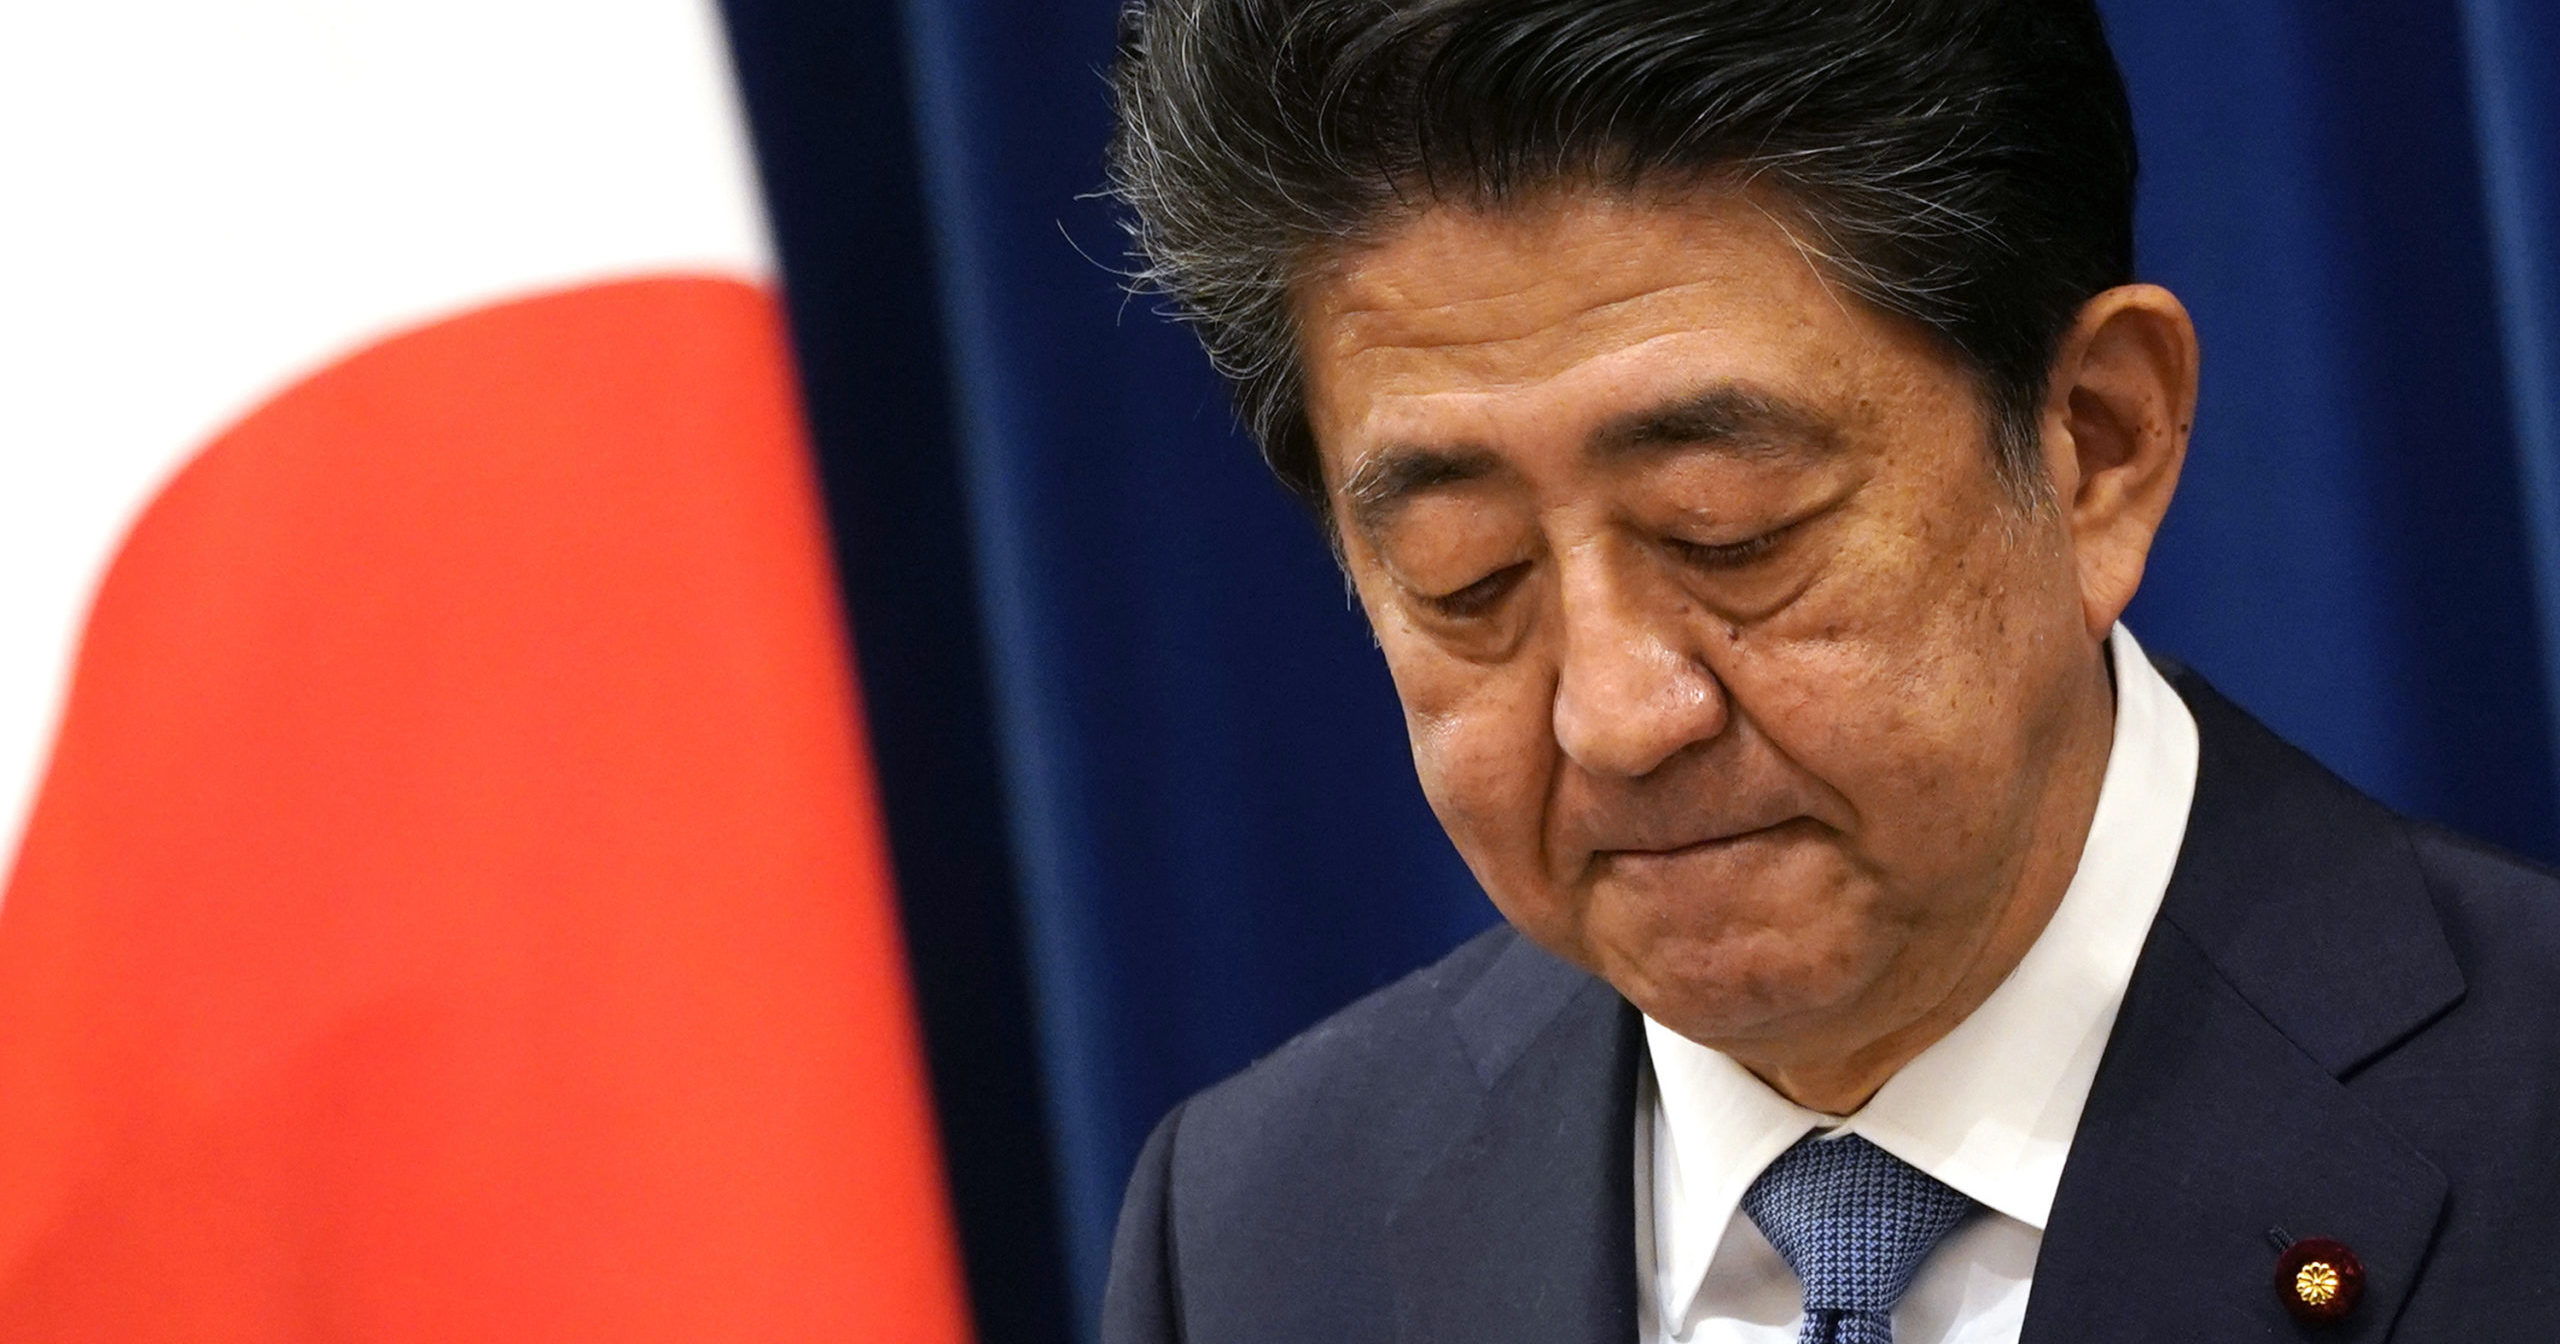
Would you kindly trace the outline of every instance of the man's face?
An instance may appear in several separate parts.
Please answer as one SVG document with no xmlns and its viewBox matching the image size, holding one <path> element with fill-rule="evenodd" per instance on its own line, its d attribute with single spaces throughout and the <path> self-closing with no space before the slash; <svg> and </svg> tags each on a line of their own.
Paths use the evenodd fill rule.
<svg viewBox="0 0 2560 1344">
<path fill-rule="evenodd" d="M 2061 510 L 2020 504 L 1996 476 L 1979 381 L 1923 332 L 1830 288 L 1769 210 L 1735 192 L 1644 205 L 1573 193 L 1496 215 L 1442 207 L 1300 287 L 1308 402 L 1348 565 L 1402 697 L 1420 778 L 1439 818 L 1504 915 L 1534 941 L 1605 977 L 1658 1021 L 1713 1045 L 1838 1036 L 1928 1011 L 1981 955 L 2029 867 L 2074 864 L 2089 798 L 2057 802 L 2050 762 L 2088 759 L 2087 688 L 2103 684 Z"/>
</svg>

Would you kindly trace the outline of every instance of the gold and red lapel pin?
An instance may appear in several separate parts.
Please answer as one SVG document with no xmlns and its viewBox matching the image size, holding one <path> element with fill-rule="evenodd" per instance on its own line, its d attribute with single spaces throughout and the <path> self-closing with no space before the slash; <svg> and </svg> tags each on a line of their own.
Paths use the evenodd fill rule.
<svg viewBox="0 0 2560 1344">
<path fill-rule="evenodd" d="M 2297 1320 L 2310 1325 L 2328 1325 L 2344 1319 L 2356 1306 L 2363 1290 L 2364 1270 L 2354 1252 L 2340 1241 L 2314 1237 L 2292 1241 L 2277 1262 L 2274 1286 L 2287 1311 Z"/>
</svg>

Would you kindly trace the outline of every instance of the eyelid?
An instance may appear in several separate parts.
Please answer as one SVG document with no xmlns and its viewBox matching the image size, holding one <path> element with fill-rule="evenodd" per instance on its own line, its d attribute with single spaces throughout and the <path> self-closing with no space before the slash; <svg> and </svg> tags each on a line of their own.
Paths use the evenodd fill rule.
<svg viewBox="0 0 2560 1344">
<path fill-rule="evenodd" d="M 1513 588 L 1528 566 L 1528 561 L 1521 561 L 1501 568 L 1453 592 L 1437 595 L 1418 595 L 1425 605 L 1445 617 L 1463 618 L 1481 615 Z"/>
<path fill-rule="evenodd" d="M 1739 541 L 1726 543 L 1697 543 L 1674 537 L 1666 539 L 1670 547 L 1685 561 L 1708 568 L 1732 568 L 1746 564 L 1763 556 L 1797 527 L 1798 523 L 1788 523 Z"/>
</svg>

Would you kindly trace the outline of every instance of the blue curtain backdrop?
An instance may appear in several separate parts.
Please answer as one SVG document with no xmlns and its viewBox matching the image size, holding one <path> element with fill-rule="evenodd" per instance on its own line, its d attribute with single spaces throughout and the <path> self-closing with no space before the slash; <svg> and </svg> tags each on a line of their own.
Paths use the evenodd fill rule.
<svg viewBox="0 0 2560 1344">
<path fill-rule="evenodd" d="M 1120 237 L 1098 201 L 1114 0 L 731 0 L 729 12 L 774 208 L 874 716 L 963 1227 L 987 1339 L 1068 1339 L 1094 1318 L 1119 1189 L 1142 1136 L 1167 1107 L 1353 997 L 1423 962 L 1494 917 L 1431 820 L 1411 776 L 1391 687 L 1311 527 L 1265 478 L 1190 338 L 1119 288 Z M 2298 742 L 2386 801 L 2548 859 L 2560 854 L 2553 656 L 2560 647 L 2560 306 L 2560 10 L 2536 0 L 2109 0 L 2145 151 L 2141 269 L 2190 301 L 2207 348 L 2203 406 L 2186 483 L 2130 622 L 2152 647 L 2193 664 Z"/>
</svg>

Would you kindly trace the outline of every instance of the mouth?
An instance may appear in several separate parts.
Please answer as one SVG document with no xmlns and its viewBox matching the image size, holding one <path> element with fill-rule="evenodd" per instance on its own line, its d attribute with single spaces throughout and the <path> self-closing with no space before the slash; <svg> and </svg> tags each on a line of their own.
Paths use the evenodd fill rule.
<svg viewBox="0 0 2560 1344">
<path fill-rule="evenodd" d="M 1675 845 L 1616 845 L 1592 849 L 1592 858 L 1677 858 L 1681 855 L 1698 855 L 1702 852 L 1713 852 L 1779 832 L 1800 821 L 1801 817 L 1790 817 L 1782 822 L 1773 822 L 1765 827 L 1743 827 L 1679 842 Z"/>
<path fill-rule="evenodd" d="M 1814 824 L 1809 818 L 1798 816 L 1763 825 L 1717 833 L 1671 845 L 1600 848 L 1590 851 L 1590 862 L 1594 868 L 1649 869 L 1677 863 L 1684 860 L 1730 854 L 1785 839 Z"/>
</svg>

